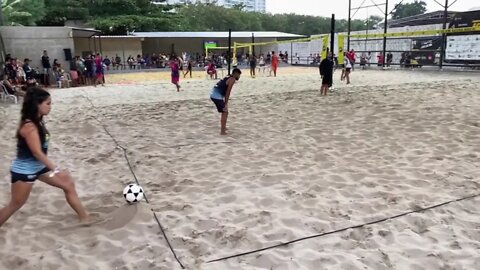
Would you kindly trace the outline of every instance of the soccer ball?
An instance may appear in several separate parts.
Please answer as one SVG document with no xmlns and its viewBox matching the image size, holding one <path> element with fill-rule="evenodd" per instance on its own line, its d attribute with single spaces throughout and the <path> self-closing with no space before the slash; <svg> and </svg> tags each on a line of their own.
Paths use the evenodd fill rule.
<svg viewBox="0 0 480 270">
<path fill-rule="evenodd" d="M 123 193 L 124 197 L 128 203 L 135 203 L 143 199 L 144 195 L 142 187 L 136 184 L 129 184 L 124 188 Z"/>
</svg>

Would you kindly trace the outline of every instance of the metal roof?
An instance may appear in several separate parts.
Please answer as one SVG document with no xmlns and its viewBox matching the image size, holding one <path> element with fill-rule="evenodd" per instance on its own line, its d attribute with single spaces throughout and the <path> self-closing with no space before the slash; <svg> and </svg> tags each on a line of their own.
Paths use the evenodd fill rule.
<svg viewBox="0 0 480 270">
<path fill-rule="evenodd" d="M 89 38 L 95 35 L 100 35 L 101 33 L 101 31 L 95 29 L 89 28 L 85 28 L 73 27 L 65 26 L 65 28 L 68 28 L 72 30 L 72 37 L 77 38 Z"/>
<path fill-rule="evenodd" d="M 106 39 L 111 38 L 115 39 L 116 38 L 121 39 L 119 38 L 123 39 L 126 38 L 130 39 L 134 38 L 132 39 L 139 39 L 143 38 L 139 36 L 125 35 L 102 35 L 98 37 Z"/>
<path fill-rule="evenodd" d="M 227 32 L 135 32 L 130 34 L 138 37 L 153 38 L 227 38 L 229 33 Z M 232 38 L 248 38 L 252 37 L 252 33 L 257 38 L 294 38 L 305 37 L 301 35 L 280 32 L 272 31 L 262 31 L 254 32 L 243 31 L 241 32 L 232 32 Z"/>
<path fill-rule="evenodd" d="M 444 17 L 444 11 L 437 11 L 423 14 L 421 14 L 407 17 L 399 19 L 393 20 L 388 21 L 388 27 L 391 28 L 407 26 L 417 26 L 422 25 L 439 24 L 443 23 Z M 451 18 L 459 12 L 452 11 L 448 11 L 448 17 Z"/>
</svg>

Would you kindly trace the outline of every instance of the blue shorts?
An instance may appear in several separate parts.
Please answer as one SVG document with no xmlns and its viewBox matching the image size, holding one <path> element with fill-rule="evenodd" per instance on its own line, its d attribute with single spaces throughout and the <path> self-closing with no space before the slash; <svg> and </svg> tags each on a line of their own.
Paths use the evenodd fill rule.
<svg viewBox="0 0 480 270">
<path fill-rule="evenodd" d="M 211 98 L 211 99 L 216 106 L 217 109 L 219 113 L 223 113 L 225 108 L 225 103 L 223 99 L 219 99 Z"/>
<path fill-rule="evenodd" d="M 35 173 L 31 174 L 22 174 L 11 171 L 11 183 L 14 183 L 18 181 L 33 183 L 34 181 L 38 179 L 39 176 L 47 173 L 50 171 L 46 166 L 45 168 Z"/>
</svg>

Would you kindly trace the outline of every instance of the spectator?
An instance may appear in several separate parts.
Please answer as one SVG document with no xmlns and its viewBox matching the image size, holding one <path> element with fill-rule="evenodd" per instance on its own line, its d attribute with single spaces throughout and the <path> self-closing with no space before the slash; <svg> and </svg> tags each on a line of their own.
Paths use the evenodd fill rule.
<svg viewBox="0 0 480 270">
<path fill-rule="evenodd" d="M 393 61 L 393 54 L 390 52 L 388 52 L 387 55 L 387 67 L 391 67 L 390 66 Z"/>
<path fill-rule="evenodd" d="M 207 73 L 210 77 L 212 79 L 217 79 L 217 73 L 215 65 L 213 62 L 214 61 L 210 61 L 207 67 Z"/>
<path fill-rule="evenodd" d="M 88 55 L 84 62 L 85 64 L 85 73 L 86 83 L 87 85 L 92 84 L 93 84 L 94 74 L 94 62 L 92 58 L 92 55 Z"/>
<path fill-rule="evenodd" d="M 97 53 L 95 58 L 96 76 L 94 84 L 95 88 L 97 84 L 97 83 L 101 83 L 102 86 L 104 86 L 104 74 L 103 63 L 102 58 L 100 53 Z"/>
<path fill-rule="evenodd" d="M 80 56 L 76 56 L 76 60 L 75 63 L 77 71 L 78 77 L 78 84 L 85 84 L 85 75 L 86 69 L 84 61 Z"/>
<path fill-rule="evenodd" d="M 14 64 L 15 59 L 10 57 L 6 62 L 5 65 L 4 70 L 4 74 L 6 77 L 6 78 L 10 83 L 11 84 L 16 84 L 17 82 L 17 73 Z"/>
<path fill-rule="evenodd" d="M 103 61 L 104 66 L 105 65 L 107 70 L 108 70 L 110 69 L 111 61 L 108 57 L 109 56 L 105 56 L 105 57 Z"/>
<path fill-rule="evenodd" d="M 121 57 L 118 56 L 118 53 L 115 58 L 115 66 L 118 71 L 119 67 L 121 69 L 123 69 L 123 66 Z"/>
<path fill-rule="evenodd" d="M 2 82 L 1 82 L 5 88 L 8 94 L 18 96 L 24 96 L 25 94 L 26 93 L 18 89 L 13 85 L 10 82 L 7 75 L 4 75 L 3 78 Z"/>
<path fill-rule="evenodd" d="M 47 50 L 44 50 L 41 58 L 42 68 L 43 66 L 44 79 L 44 83 L 47 88 L 49 85 L 50 79 L 49 75 L 52 67 L 50 63 L 50 60 L 48 55 Z"/>
<path fill-rule="evenodd" d="M 362 52 L 360 60 L 360 65 L 362 69 L 365 69 L 367 62 L 367 57 L 365 53 L 366 52 Z"/>
<path fill-rule="evenodd" d="M 27 87 L 30 86 L 36 85 L 35 72 L 29 65 L 30 61 L 27 57 L 25 60 L 24 58 L 23 70 L 24 70 Z"/>
<path fill-rule="evenodd" d="M 381 52 L 379 56 L 377 56 L 378 62 L 378 66 L 381 67 L 383 66 L 384 62 L 384 57 L 383 52 L 382 54 Z"/>
</svg>

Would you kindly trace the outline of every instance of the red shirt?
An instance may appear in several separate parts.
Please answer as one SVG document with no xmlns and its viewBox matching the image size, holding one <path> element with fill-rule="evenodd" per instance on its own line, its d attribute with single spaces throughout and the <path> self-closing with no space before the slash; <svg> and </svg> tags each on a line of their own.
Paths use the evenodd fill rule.
<svg viewBox="0 0 480 270">
<path fill-rule="evenodd" d="M 272 65 L 278 65 L 279 61 L 279 59 L 277 55 L 273 55 L 272 58 Z"/>
</svg>

